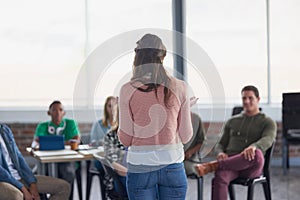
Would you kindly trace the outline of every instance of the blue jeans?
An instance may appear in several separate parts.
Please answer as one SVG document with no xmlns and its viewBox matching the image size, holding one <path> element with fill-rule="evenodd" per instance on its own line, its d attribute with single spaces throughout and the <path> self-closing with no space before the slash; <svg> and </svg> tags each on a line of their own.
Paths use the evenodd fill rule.
<svg viewBox="0 0 300 200">
<path fill-rule="evenodd" d="M 162 200 L 185 200 L 187 188 L 187 180 L 184 168 L 183 163 L 178 163 L 174 164 L 171 164 L 160 169 L 154 171 L 142 173 L 135 173 L 127 172 L 127 189 L 128 195 L 130 200 L 153 200 L 157 199 Z"/>
<path fill-rule="evenodd" d="M 124 196 L 127 196 L 126 189 L 126 178 L 127 177 L 123 176 L 118 175 L 119 180 L 123 186 L 125 194 L 121 194 Z M 118 185 L 116 181 L 114 179 L 114 185 L 115 191 L 118 191 L 116 192 L 121 193 L 121 190 Z"/>
</svg>

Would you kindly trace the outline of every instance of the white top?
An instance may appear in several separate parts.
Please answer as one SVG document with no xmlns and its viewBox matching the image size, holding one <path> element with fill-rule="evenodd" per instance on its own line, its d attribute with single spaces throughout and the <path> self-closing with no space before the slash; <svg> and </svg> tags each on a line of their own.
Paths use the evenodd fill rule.
<svg viewBox="0 0 300 200">
<path fill-rule="evenodd" d="M 3 136 L 0 136 L 0 140 L 1 148 L 5 161 L 6 161 L 9 168 L 9 170 L 13 177 L 17 180 L 21 180 L 21 178 L 18 172 L 15 168 L 10 156 L 9 155 L 6 145 L 2 137 Z"/>
<path fill-rule="evenodd" d="M 184 159 L 184 154 L 183 145 L 181 144 L 171 144 L 167 145 L 153 145 L 138 147 L 140 146 L 130 146 L 129 149 L 127 156 L 127 160 L 130 164 L 137 165 L 145 165 L 152 166 L 167 165 L 171 163 L 179 163 L 183 161 Z"/>
</svg>

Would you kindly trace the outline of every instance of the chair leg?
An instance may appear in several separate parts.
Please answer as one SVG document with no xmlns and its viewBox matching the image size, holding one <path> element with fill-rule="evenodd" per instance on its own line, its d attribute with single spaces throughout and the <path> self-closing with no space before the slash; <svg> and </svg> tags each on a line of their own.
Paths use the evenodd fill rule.
<svg viewBox="0 0 300 200">
<path fill-rule="evenodd" d="M 88 175 L 89 173 L 91 162 L 92 161 L 88 160 L 86 162 L 86 174 Z M 88 178 L 88 177 L 87 175 L 87 180 Z"/>
<path fill-rule="evenodd" d="M 197 182 L 198 196 L 198 200 L 203 200 L 203 177 L 201 176 L 202 177 L 198 177 Z"/>
<path fill-rule="evenodd" d="M 282 162 L 283 172 L 285 176 L 287 173 L 288 157 L 287 159 L 288 155 L 287 156 L 288 149 L 287 145 L 287 141 L 283 136 L 282 141 Z"/>
<path fill-rule="evenodd" d="M 271 200 L 271 191 L 270 186 L 268 182 L 263 182 L 265 183 L 261 183 L 263 184 L 263 188 L 265 197 L 266 200 Z"/>
<path fill-rule="evenodd" d="M 247 200 L 253 200 L 253 198 L 254 188 L 255 184 L 250 184 L 248 187 L 248 191 Z"/>
<path fill-rule="evenodd" d="M 92 177 L 91 173 L 87 172 L 87 176 L 86 191 L 86 200 L 89 200 L 90 196 L 91 187 L 92 183 L 93 175 Z"/>
<path fill-rule="evenodd" d="M 104 178 L 101 173 L 98 177 L 99 177 L 100 188 L 102 199 L 102 200 L 106 200 L 106 193 L 105 186 L 103 182 Z"/>
<path fill-rule="evenodd" d="M 82 197 L 82 186 L 81 171 L 81 163 L 79 163 L 79 165 L 78 170 L 77 168 L 75 172 L 76 174 L 76 178 L 77 186 L 79 197 L 80 200 L 84 199 Z"/>
<path fill-rule="evenodd" d="M 289 144 L 287 140 L 287 169 L 291 168 L 290 167 L 289 154 Z"/>
<path fill-rule="evenodd" d="M 231 200 L 235 200 L 235 193 L 233 184 L 229 184 L 228 188 L 229 194 L 229 196 Z"/>
<path fill-rule="evenodd" d="M 74 186 L 74 182 L 72 182 L 71 185 L 71 190 L 69 198 L 69 200 L 73 200 L 73 196 Z"/>
<path fill-rule="evenodd" d="M 266 200 L 267 198 L 267 200 L 271 200 L 272 199 L 271 190 L 271 184 L 269 170 L 268 173 L 265 175 L 267 179 L 267 181 L 265 185 L 267 186 L 265 186 L 267 190 L 266 189 L 267 192 Z"/>
</svg>

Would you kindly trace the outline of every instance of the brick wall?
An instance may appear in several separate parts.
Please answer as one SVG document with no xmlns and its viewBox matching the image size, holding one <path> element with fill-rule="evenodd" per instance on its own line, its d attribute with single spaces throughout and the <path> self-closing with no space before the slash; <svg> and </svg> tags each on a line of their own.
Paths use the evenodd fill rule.
<svg viewBox="0 0 300 200">
<path fill-rule="evenodd" d="M 14 135 L 14 137 L 19 148 L 23 155 L 29 155 L 26 151 L 26 147 L 28 147 L 31 145 L 37 124 L 38 123 L 14 123 L 8 124 L 10 123 L 6 124 L 10 127 Z M 79 123 L 79 128 L 81 132 L 81 133 L 85 134 L 90 132 L 92 125 L 92 123 Z"/>
<path fill-rule="evenodd" d="M 10 123 L 12 124 L 7 124 L 12 130 L 17 144 L 20 149 L 21 152 L 25 155 L 27 155 L 26 150 L 25 152 L 26 147 L 30 146 L 32 141 L 35 130 L 35 129 L 37 125 L 36 123 Z M 208 128 L 207 135 L 208 136 L 213 136 L 213 135 L 217 136 L 219 132 L 222 128 L 223 123 L 213 122 L 214 123 L 204 122 L 204 124 L 206 131 Z M 278 128 L 275 147 L 274 152 L 274 156 L 281 156 L 282 149 L 281 146 L 282 142 L 281 138 L 282 134 L 281 133 L 282 127 L 281 122 L 277 122 L 277 126 Z M 300 156 L 300 145 L 290 145 L 289 151 L 290 155 L 290 157 L 295 157 Z M 82 134 L 83 133 L 89 133 L 92 126 L 92 123 L 79 123 L 79 128 Z"/>
</svg>

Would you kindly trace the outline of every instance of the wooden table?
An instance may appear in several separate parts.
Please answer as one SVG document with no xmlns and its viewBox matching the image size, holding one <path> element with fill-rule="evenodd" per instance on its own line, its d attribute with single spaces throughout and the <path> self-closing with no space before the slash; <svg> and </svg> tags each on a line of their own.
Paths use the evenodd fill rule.
<svg viewBox="0 0 300 200">
<path fill-rule="evenodd" d="M 46 173 L 46 164 L 48 164 L 48 171 L 50 176 L 57 177 L 57 163 L 66 162 L 73 162 L 77 161 L 90 160 L 94 159 L 94 154 L 96 153 L 104 156 L 104 151 L 103 147 L 93 148 L 92 148 L 87 145 L 79 145 L 79 147 L 77 151 L 71 150 L 69 145 L 66 145 L 64 150 L 42 151 L 37 150 L 33 150 L 30 148 L 26 148 L 26 149 L 32 156 L 38 160 L 38 164 L 37 168 L 38 170 L 38 174 L 42 174 L 45 175 Z M 80 200 L 82 200 L 82 191 L 81 180 L 79 185 L 77 181 L 79 196 Z M 81 179 L 81 171 L 80 173 L 80 181 Z"/>
<path fill-rule="evenodd" d="M 99 153 L 104 155 L 104 151 L 103 147 L 94 148 L 90 148 L 89 149 L 87 145 L 79 145 L 79 150 L 75 151 L 74 150 L 70 150 L 70 146 L 66 145 L 64 150 L 42 151 L 37 150 L 33 150 L 30 148 L 26 148 L 27 151 L 32 153 L 30 154 L 39 161 L 38 164 L 38 173 L 41 174 L 45 174 L 46 167 L 45 166 L 46 163 L 49 163 L 48 168 L 49 166 L 49 175 L 52 176 L 56 177 L 57 175 L 57 170 L 56 163 L 65 162 L 70 162 L 86 160 L 90 160 L 94 159 L 94 154 L 96 153 L 100 154 Z"/>
</svg>

